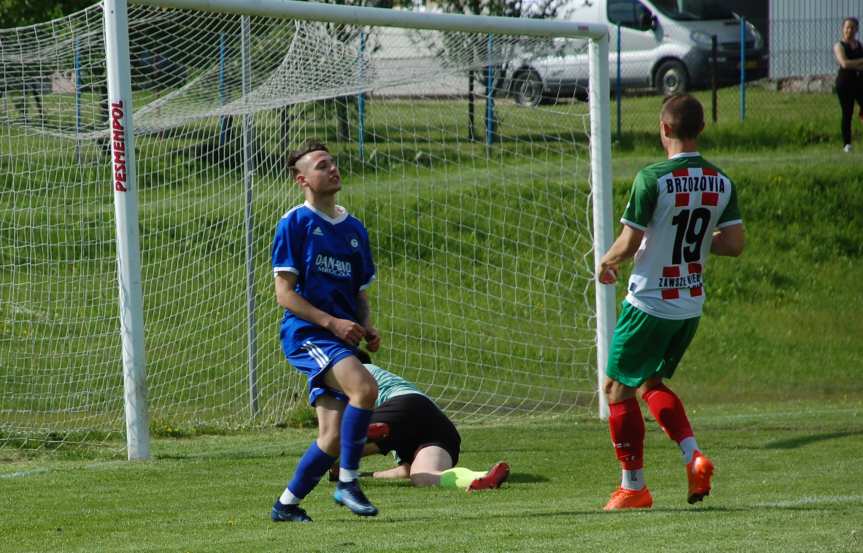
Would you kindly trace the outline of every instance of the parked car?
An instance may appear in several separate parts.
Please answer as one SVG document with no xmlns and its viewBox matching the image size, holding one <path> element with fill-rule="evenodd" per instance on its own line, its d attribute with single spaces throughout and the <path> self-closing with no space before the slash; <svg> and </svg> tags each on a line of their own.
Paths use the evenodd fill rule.
<svg viewBox="0 0 863 553">
<path fill-rule="evenodd" d="M 711 86 L 712 37 L 717 37 L 717 79 L 720 84 L 738 82 L 740 70 L 740 18 L 717 0 L 570 0 L 558 10 L 559 17 L 574 21 L 606 24 L 609 28 L 610 74 L 612 85 L 617 81 L 617 29 L 620 25 L 620 79 L 623 86 L 630 88 L 653 88 L 663 95 L 682 93 L 690 89 Z M 585 41 L 560 40 L 556 52 L 539 56 L 524 54 L 515 65 L 506 69 L 506 87 L 519 104 L 533 105 L 559 97 L 586 96 L 588 77 L 588 62 Z M 747 81 L 767 76 L 768 60 L 763 37 L 752 24 L 747 22 L 744 27 L 745 67 Z"/>
</svg>

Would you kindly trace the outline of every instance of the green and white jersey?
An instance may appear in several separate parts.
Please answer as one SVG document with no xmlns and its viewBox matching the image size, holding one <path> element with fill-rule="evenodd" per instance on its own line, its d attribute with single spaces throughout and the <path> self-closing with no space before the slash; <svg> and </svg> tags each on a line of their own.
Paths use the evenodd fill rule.
<svg viewBox="0 0 863 553">
<path fill-rule="evenodd" d="M 646 233 L 635 256 L 635 264 L 628 285 L 627 302 L 651 315 L 668 319 L 685 319 L 700 316 L 705 298 L 704 287 L 704 272 L 715 229 L 742 223 L 733 183 L 722 171 L 702 158 L 698 152 L 686 152 L 644 168 L 637 174 L 621 222 Z"/>
<path fill-rule="evenodd" d="M 418 394 L 425 396 L 413 383 L 401 377 L 389 372 L 374 364 L 363 364 L 376 381 L 378 386 L 378 397 L 375 404 L 376 408 L 391 398 L 411 393 Z"/>
</svg>

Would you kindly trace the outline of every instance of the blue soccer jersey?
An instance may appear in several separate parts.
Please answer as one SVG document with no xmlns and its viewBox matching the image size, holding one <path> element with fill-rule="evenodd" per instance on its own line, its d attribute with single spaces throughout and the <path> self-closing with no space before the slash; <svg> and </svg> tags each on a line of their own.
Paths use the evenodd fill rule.
<svg viewBox="0 0 863 553">
<path fill-rule="evenodd" d="M 360 221 L 346 212 L 341 206 L 337 206 L 338 215 L 335 219 L 315 209 L 307 202 L 288 211 L 280 220 L 276 228 L 272 251 L 272 264 L 275 276 L 281 272 L 290 272 L 298 275 L 295 291 L 317 308 L 335 317 L 360 322 L 358 315 L 358 294 L 369 286 L 376 276 L 367 231 Z M 321 331 L 320 327 L 285 310 L 280 329 L 282 344 L 286 354 L 296 351 L 310 332 Z"/>
</svg>

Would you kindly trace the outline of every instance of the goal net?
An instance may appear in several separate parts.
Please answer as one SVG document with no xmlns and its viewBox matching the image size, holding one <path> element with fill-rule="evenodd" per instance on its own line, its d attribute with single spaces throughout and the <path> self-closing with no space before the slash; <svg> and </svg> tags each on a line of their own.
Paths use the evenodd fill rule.
<svg viewBox="0 0 863 553">
<path fill-rule="evenodd" d="M 594 280 L 595 206 L 596 157 L 588 92 L 588 36 L 429 29 L 300 19 L 282 14 L 217 13 L 132 4 L 128 9 L 129 60 L 135 181 L 125 182 L 126 158 L 115 141 L 124 124 L 108 91 L 103 11 L 100 5 L 50 23 L 0 32 L 0 411 L 0 446 L 47 447 L 80 443 L 124 447 L 124 357 L 129 353 L 119 318 L 128 261 L 118 255 L 114 195 L 124 191 L 137 199 L 146 373 L 146 407 L 152 435 L 222 432 L 286 424 L 307 408 L 305 381 L 285 360 L 278 337 L 281 312 L 274 299 L 270 251 L 274 228 L 283 213 L 304 201 L 285 164 L 288 153 L 306 138 L 321 138 L 336 156 L 345 184 L 338 201 L 367 226 L 379 276 L 369 292 L 374 320 L 384 339 L 374 362 L 415 382 L 457 422 L 481 422 L 516 416 L 581 413 L 594 416 L 597 409 L 598 312 Z M 607 86 L 594 95 L 596 115 L 607 100 Z"/>
</svg>

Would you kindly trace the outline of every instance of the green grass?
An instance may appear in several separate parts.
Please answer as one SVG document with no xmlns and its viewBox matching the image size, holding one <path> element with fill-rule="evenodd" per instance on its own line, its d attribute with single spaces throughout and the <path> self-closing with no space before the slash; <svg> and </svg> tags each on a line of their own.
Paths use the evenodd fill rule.
<svg viewBox="0 0 863 553">
<path fill-rule="evenodd" d="M 374 100 L 369 103 L 367 162 L 359 161 L 355 143 L 334 143 L 348 183 L 340 200 L 367 223 L 376 252 L 380 280 L 372 292 L 378 322 L 388 342 L 377 360 L 422 384 L 459 418 L 473 420 L 526 405 L 549 409 L 590 406 L 593 383 L 591 248 L 586 211 L 586 154 L 580 136 L 586 104 L 560 104 L 529 111 L 502 100 L 498 105 L 504 142 L 494 148 L 488 161 L 484 143 L 467 143 L 465 103 Z M 752 102 L 772 102 L 774 118 L 757 111 L 746 124 L 723 120 L 705 130 L 705 153 L 736 179 L 750 242 L 743 259 L 711 261 L 707 317 L 683 368 L 698 374 L 722 374 L 722 380 L 692 379 L 712 402 L 763 395 L 762 378 L 790 397 L 861 393 L 853 372 L 859 366 L 860 296 L 847 293 L 848 276 L 860 272 L 861 179 L 856 156 L 843 156 L 833 145 L 794 139 L 799 128 L 791 96 L 752 89 Z M 204 139 L 217 131 L 217 120 L 202 121 L 158 135 L 140 137 L 142 237 L 150 397 L 156 435 L 191 435 L 284 423 L 302 400 L 302 383 L 287 367 L 279 350 L 268 255 L 273 223 L 298 197 L 288 186 L 278 136 L 279 118 L 261 115 L 255 126 L 263 146 L 255 179 L 254 261 L 262 416 L 251 422 L 247 405 L 244 230 L 241 182 L 234 141 L 220 151 Z M 108 177 L 97 147 L 85 144 L 80 165 L 66 143 L 9 129 L 0 146 L 0 253 L 3 300 L 0 304 L 0 369 L 3 417 L 55 442 L 83 433 L 122 432 L 122 381 L 117 337 L 113 212 L 110 187 L 95 185 Z M 615 214 L 621 214 L 633 173 L 659 157 L 655 135 L 656 97 L 625 98 L 628 142 L 617 145 L 613 159 Z M 825 134 L 838 124 L 832 96 L 804 95 L 810 118 Z M 332 117 L 305 112 L 310 130 L 333 139 Z M 575 150 L 555 140 L 573 135 L 578 139 Z M 723 90 L 720 105 L 733 104 L 733 89 Z M 468 398 L 463 391 L 477 388 L 481 395 Z M 781 378 L 789 370 L 801 381 Z"/>
<path fill-rule="evenodd" d="M 310 431 L 286 430 L 230 436 L 155 440 L 152 462 L 67 459 L 16 461 L 0 464 L 0 512 L 4 550 L 10 552 L 280 551 L 359 552 L 411 551 L 460 552 L 595 551 L 736 552 L 749 549 L 766 552 L 837 553 L 859 551 L 863 545 L 863 496 L 853 483 L 863 429 L 863 404 L 859 399 L 826 403 L 769 401 L 709 406 L 697 395 L 687 398 L 699 442 L 717 464 L 713 494 L 694 507 L 685 503 L 686 483 L 678 451 L 651 420 L 647 424 L 646 477 L 656 503 L 651 511 L 606 514 L 600 508 L 618 482 L 618 469 L 604 423 L 590 419 L 546 417 L 500 425 L 463 427 L 462 466 L 481 468 L 505 457 L 514 467 L 510 481 L 500 490 L 471 494 L 435 488 L 418 489 L 401 482 L 366 482 L 365 489 L 382 511 L 376 519 L 360 519 L 331 503 L 331 484 L 323 481 L 303 503 L 316 522 L 308 526 L 270 523 L 267 513 L 312 435 Z M 388 467 L 386 458 L 374 457 L 364 462 L 364 469 Z"/>
<path fill-rule="evenodd" d="M 619 474 L 604 424 L 584 414 L 594 412 L 590 310 L 590 240 L 583 221 L 586 167 L 580 129 L 575 152 L 559 146 L 583 120 L 585 104 L 545 106 L 533 112 L 500 102 L 501 128 L 508 138 L 490 152 L 500 164 L 487 164 L 485 145 L 466 142 L 466 109 L 462 102 L 370 102 L 368 160 L 359 160 L 355 144 L 335 144 L 347 183 L 341 201 L 366 222 L 376 246 L 380 279 L 371 295 L 386 343 L 377 361 L 421 383 L 458 419 L 497 421 L 487 425 L 463 425 L 463 466 L 482 468 L 503 457 L 515 467 L 512 479 L 501 491 L 472 495 L 371 481 L 366 488 L 383 512 L 376 520 L 362 520 L 332 506 L 326 482 L 306 502 L 316 522 L 312 528 L 270 524 L 267 511 L 314 434 L 301 383 L 279 352 L 268 252 L 274 222 L 298 197 L 287 190 L 277 118 L 260 117 L 257 128 L 263 146 L 255 182 L 255 259 L 259 330 L 258 353 L 262 416 L 251 422 L 247 404 L 242 179 L 233 142 L 221 151 L 201 138 L 217 128 L 213 120 L 141 139 L 141 208 L 153 461 L 128 464 L 122 452 L 122 382 L 117 335 L 111 188 L 92 184 L 107 177 L 98 149 L 85 144 L 80 165 L 65 144 L 5 127 L 0 150 L 0 406 L 6 431 L 0 438 L 0 542 L 4 553 L 34 551 L 687 551 L 851 552 L 863 550 L 863 497 L 852 484 L 863 431 L 863 316 L 856 280 L 863 271 L 863 182 L 858 155 L 842 155 L 837 145 L 838 113 L 832 96 L 779 94 L 752 88 L 749 97 L 754 107 L 743 125 L 725 114 L 705 131 L 702 152 L 734 178 L 747 231 L 748 248 L 740 259 L 711 258 L 707 307 L 697 336 L 671 385 L 683 396 L 701 444 L 719 465 L 715 489 L 704 505 L 689 507 L 677 452 L 652 422 L 648 424 L 647 476 L 657 504 L 651 512 L 606 515 L 600 511 Z M 625 98 L 624 136 L 613 152 L 615 218 L 621 213 L 637 168 L 661 158 L 655 134 L 657 98 Z M 308 128 L 332 141 L 336 133 L 331 121 L 311 118 Z M 521 402 L 545 412 L 531 418 L 506 415 Z M 719 105 L 736 108 L 736 90 L 722 90 Z M 375 457 L 365 468 L 385 467 L 387 460 Z"/>
</svg>

